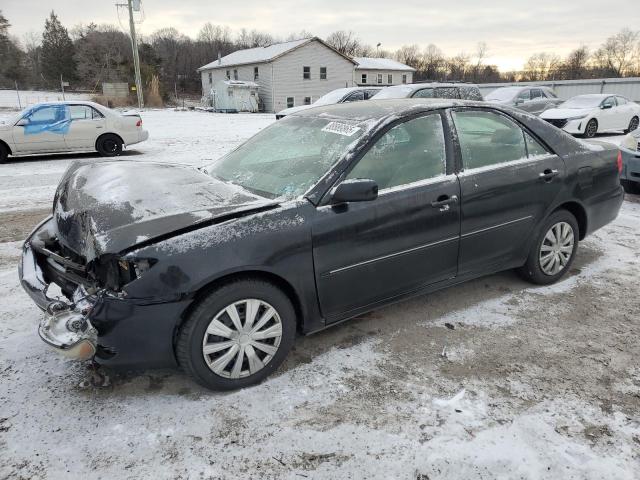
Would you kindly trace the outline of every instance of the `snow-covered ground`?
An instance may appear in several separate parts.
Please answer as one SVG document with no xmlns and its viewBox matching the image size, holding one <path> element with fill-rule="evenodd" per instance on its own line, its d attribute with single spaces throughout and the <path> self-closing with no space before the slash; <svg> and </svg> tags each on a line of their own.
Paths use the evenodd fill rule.
<svg viewBox="0 0 640 480">
<path fill-rule="evenodd" d="M 21 239 L 50 206 L 55 185 L 69 163 L 87 154 L 16 159 L 0 167 L 0 478 L 61 479 L 113 478 L 400 479 L 636 479 L 640 470 L 640 299 L 638 286 L 640 259 L 640 203 L 638 197 L 628 197 L 617 220 L 583 242 L 569 277 L 554 287 L 531 287 L 509 271 L 392 306 L 296 342 L 296 348 L 278 373 L 259 386 L 223 395 L 203 390 L 177 371 L 113 372 L 110 387 L 80 388 L 88 374 L 82 365 L 66 362 L 44 347 L 35 330 L 40 314 L 18 284 L 16 269 Z M 159 110 L 142 112 L 145 127 L 152 138 L 127 152 L 129 158 L 203 166 L 275 120 L 272 115 L 229 115 Z M 621 135 L 605 138 L 616 143 Z"/>
<path fill-rule="evenodd" d="M 61 91 L 57 92 L 53 91 L 47 91 L 19 90 L 17 93 L 16 90 L 0 90 L 0 108 L 5 109 L 13 109 L 24 108 L 37 103 L 66 100 L 90 100 L 91 95 L 83 93 L 79 93 L 65 92 L 64 97 Z"/>
</svg>

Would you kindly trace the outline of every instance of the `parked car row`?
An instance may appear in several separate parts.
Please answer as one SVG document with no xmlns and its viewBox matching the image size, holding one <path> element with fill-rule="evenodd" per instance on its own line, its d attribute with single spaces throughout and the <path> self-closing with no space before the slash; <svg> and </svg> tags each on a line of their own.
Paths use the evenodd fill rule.
<svg viewBox="0 0 640 480">
<path fill-rule="evenodd" d="M 9 155 L 14 156 L 68 152 L 78 152 L 97 151 L 101 156 L 118 156 L 124 147 L 148 140 L 148 132 L 142 128 L 142 118 L 136 113 L 120 113 L 93 102 L 81 101 L 43 103 L 28 107 L 5 123 L 0 123 L 0 163 L 5 161 Z"/>
</svg>

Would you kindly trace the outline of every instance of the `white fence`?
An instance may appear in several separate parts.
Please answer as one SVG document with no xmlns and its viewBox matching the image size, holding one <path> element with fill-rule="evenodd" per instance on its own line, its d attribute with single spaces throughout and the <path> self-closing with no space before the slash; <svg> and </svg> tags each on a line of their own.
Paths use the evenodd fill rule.
<svg viewBox="0 0 640 480">
<path fill-rule="evenodd" d="M 497 88 L 507 86 L 515 86 L 538 85 L 551 87 L 560 98 L 565 100 L 577 95 L 600 93 L 605 93 L 618 94 L 626 97 L 634 101 L 640 101 L 640 77 L 632 77 L 628 78 L 613 78 L 599 79 L 577 80 L 566 80 L 531 82 L 501 83 L 482 84 L 478 85 L 481 91 L 484 96 Z"/>
<path fill-rule="evenodd" d="M 0 108 L 6 108 L 15 109 L 24 108 L 39 103 L 46 102 L 59 101 L 63 100 L 63 96 L 62 92 L 46 91 L 32 91 L 0 90 Z M 83 93 L 69 93 L 65 92 L 64 99 L 69 100 L 90 100 L 91 95 Z"/>
</svg>

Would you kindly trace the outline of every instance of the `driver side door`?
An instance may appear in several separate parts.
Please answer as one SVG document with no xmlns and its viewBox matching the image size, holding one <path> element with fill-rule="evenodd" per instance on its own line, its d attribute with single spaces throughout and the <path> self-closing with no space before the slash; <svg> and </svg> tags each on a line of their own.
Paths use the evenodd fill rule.
<svg viewBox="0 0 640 480">
<path fill-rule="evenodd" d="M 69 126 L 68 111 L 65 105 L 54 104 L 35 107 L 19 120 L 12 128 L 12 134 L 14 141 L 15 152 L 21 154 L 66 151 L 64 136 Z"/>
<path fill-rule="evenodd" d="M 312 226 L 314 263 L 318 296 L 323 315 L 329 323 L 354 315 L 375 305 L 456 276 L 457 268 L 460 221 L 459 204 L 459 183 L 450 160 L 452 148 L 445 138 L 443 117 L 436 112 L 399 123 L 391 127 L 367 149 L 341 180 L 358 178 L 375 180 L 380 190 L 377 200 L 333 205 L 329 202 L 321 203 L 317 208 Z"/>
</svg>

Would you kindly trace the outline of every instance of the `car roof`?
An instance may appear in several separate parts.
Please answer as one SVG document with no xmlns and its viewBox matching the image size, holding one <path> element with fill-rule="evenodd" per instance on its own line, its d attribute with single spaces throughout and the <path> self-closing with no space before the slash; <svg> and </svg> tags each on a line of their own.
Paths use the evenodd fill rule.
<svg viewBox="0 0 640 480">
<path fill-rule="evenodd" d="M 63 101 L 50 101 L 37 103 L 29 106 L 31 108 L 44 105 L 85 105 L 94 107 L 105 108 L 105 107 L 95 102 L 89 101 L 75 100 Z"/>
<path fill-rule="evenodd" d="M 577 95 L 571 98 L 604 98 L 612 96 L 616 96 L 618 94 L 614 94 L 613 93 L 609 94 L 589 94 Z"/>
<path fill-rule="evenodd" d="M 402 84 L 390 86 L 385 88 L 394 89 L 404 89 L 409 88 L 415 91 L 421 89 L 425 88 L 446 87 L 458 87 L 462 86 L 477 87 L 477 85 L 468 83 L 437 82 L 426 82 L 424 83 Z"/>
<path fill-rule="evenodd" d="M 398 99 L 370 100 L 363 102 L 355 102 L 321 106 L 295 113 L 290 116 L 318 117 L 355 122 L 364 122 L 372 120 L 380 120 L 390 116 L 401 117 L 427 111 L 456 106 L 489 106 L 486 102 L 462 100 L 416 98 Z M 492 104 L 490 108 L 496 108 Z"/>
</svg>

